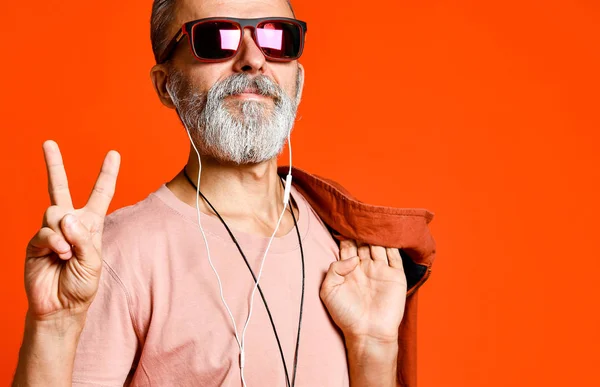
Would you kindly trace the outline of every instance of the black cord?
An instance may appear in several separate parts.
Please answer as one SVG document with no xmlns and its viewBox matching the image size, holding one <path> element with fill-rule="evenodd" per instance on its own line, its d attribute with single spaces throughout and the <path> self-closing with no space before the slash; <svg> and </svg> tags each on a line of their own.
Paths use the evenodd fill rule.
<svg viewBox="0 0 600 387">
<path fill-rule="evenodd" d="M 290 381 L 284 354 L 282 349 L 280 340 L 270 311 L 266 299 L 259 284 L 257 286 L 270 320 L 279 349 L 282 360 L 286 378 L 286 383 L 288 387 L 294 387 L 295 385 L 299 347 L 304 298 L 305 282 L 305 262 L 302 242 L 296 218 L 290 205 L 290 211 L 293 218 L 296 231 L 298 237 L 302 264 L 302 287 L 300 308 L 298 328 L 296 345 L 294 357 L 294 363 L 292 381 L 290 386 Z M 187 180 L 203 199 L 207 203 L 223 224 L 243 258 L 256 284 L 257 281 L 256 277 L 250 265 L 237 240 L 222 217 L 206 197 L 200 191 L 187 173 L 185 167 L 183 171 Z"/>
</svg>

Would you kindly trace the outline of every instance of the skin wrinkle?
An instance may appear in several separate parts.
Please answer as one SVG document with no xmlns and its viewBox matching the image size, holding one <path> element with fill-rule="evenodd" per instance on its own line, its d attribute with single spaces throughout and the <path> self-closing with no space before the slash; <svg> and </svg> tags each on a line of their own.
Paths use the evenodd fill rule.
<svg viewBox="0 0 600 387">
<path fill-rule="evenodd" d="M 284 193 L 276 174 L 277 157 L 286 141 L 282 134 L 280 143 L 271 154 L 273 158 L 260 162 L 236 163 L 229 157 L 215 157 L 203 147 L 204 139 L 200 132 L 202 120 L 198 118 L 204 106 L 201 96 L 208 93 L 213 86 L 231 76 L 243 73 L 251 77 L 265 76 L 283 90 L 296 109 L 303 89 L 304 69 L 298 61 L 284 62 L 275 62 L 267 60 L 246 29 L 238 54 L 229 60 L 216 63 L 200 63 L 194 57 L 188 40 L 178 45 L 168 62 L 153 66 L 151 73 L 152 82 L 161 101 L 167 107 L 176 111 L 181 120 L 184 104 L 189 104 L 194 91 L 199 94 L 195 99 L 199 101 L 195 116 L 189 131 L 192 142 L 202 157 L 202 167 L 191 145 L 186 171 L 195 177 L 202 169 L 203 191 L 207 196 L 215 198 L 217 207 L 234 214 L 239 229 L 255 230 L 258 235 L 269 235 L 281 212 L 280 196 Z M 292 17 L 292 13 L 284 0 L 263 1 L 259 0 L 193 0 L 178 2 L 178 13 L 171 27 L 176 28 L 184 22 L 197 19 L 222 15 L 241 18 L 268 17 Z M 248 98 L 240 96 L 226 98 L 222 105 L 228 113 L 239 121 L 243 114 L 252 112 L 243 108 L 239 102 L 248 101 L 263 103 L 264 119 L 273 120 L 276 100 L 272 98 Z M 196 195 L 192 193 L 184 176 L 180 172 L 167 186 L 183 201 L 195 206 Z M 282 222 L 281 235 L 285 234 L 293 225 L 291 217 L 286 216 Z M 175 68 L 183 74 L 179 83 L 172 80 Z M 246 153 L 246 160 L 258 160 L 265 157 L 257 157 L 255 153 Z M 177 84 L 181 85 L 182 94 L 176 93 Z M 289 131 L 296 118 L 294 117 L 285 131 Z M 202 207 L 202 211 L 210 213 L 210 209 Z"/>
</svg>

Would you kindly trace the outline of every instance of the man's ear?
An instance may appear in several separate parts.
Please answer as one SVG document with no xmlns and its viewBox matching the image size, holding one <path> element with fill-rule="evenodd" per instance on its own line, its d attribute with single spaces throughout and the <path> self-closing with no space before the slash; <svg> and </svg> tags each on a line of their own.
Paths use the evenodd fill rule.
<svg viewBox="0 0 600 387">
<path fill-rule="evenodd" d="M 303 65 L 300 63 L 298 63 L 298 72 L 299 70 L 296 87 L 297 86 L 296 98 L 297 104 L 299 104 L 301 99 L 304 85 L 305 75 L 305 71 Z"/>
<path fill-rule="evenodd" d="M 152 67 L 150 74 L 153 85 L 156 93 L 160 100 L 162 104 L 171 109 L 175 109 L 176 107 L 167 89 L 167 85 L 169 77 L 169 73 L 168 68 L 165 64 L 157 64 Z"/>
</svg>

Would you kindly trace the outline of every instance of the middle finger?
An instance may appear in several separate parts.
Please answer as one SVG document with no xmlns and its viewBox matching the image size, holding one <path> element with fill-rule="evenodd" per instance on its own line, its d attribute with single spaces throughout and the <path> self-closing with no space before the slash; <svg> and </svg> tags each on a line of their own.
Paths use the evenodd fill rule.
<svg viewBox="0 0 600 387">
<path fill-rule="evenodd" d="M 370 249 L 369 245 L 361 242 L 357 242 L 358 248 L 358 256 L 360 257 L 361 261 L 367 260 L 371 260 L 371 256 Z"/>
<path fill-rule="evenodd" d="M 381 246 L 372 246 L 374 245 L 370 246 L 370 251 L 372 259 L 377 262 L 383 262 L 387 264 L 388 264 L 388 262 L 387 253 L 385 248 Z"/>
</svg>

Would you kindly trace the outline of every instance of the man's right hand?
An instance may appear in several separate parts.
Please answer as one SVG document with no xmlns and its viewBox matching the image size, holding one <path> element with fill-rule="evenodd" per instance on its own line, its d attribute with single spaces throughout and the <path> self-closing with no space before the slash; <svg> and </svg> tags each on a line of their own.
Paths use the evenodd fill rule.
<svg viewBox="0 0 600 387">
<path fill-rule="evenodd" d="M 115 151 L 108 152 L 100 173 L 87 203 L 83 208 L 75 209 L 73 205 L 61 154 L 57 144 L 53 141 L 46 141 L 43 146 L 48 175 L 48 183 L 51 205 L 45 213 L 41 228 L 27 246 L 25 269 L 25 285 L 29 303 L 28 319 L 33 322 L 58 321 L 75 317 L 82 317 L 84 321 L 86 313 L 97 291 L 102 267 L 101 250 L 101 242 L 105 217 L 115 190 L 120 161 L 120 155 Z"/>
<path fill-rule="evenodd" d="M 101 242 L 105 216 L 114 193 L 120 161 L 119 153 L 110 151 L 104 161 L 101 171 L 87 203 L 83 208 L 75 209 L 69 192 L 67 178 L 59 148 L 54 141 L 46 141 L 43 146 L 48 174 L 48 183 L 51 205 L 45 213 L 41 229 L 32 239 L 27 247 L 25 267 L 25 285 L 29 303 L 24 335 L 19 360 L 12 387 L 47 386 L 63 387 L 71 386 L 73 367 L 79 336 L 83 328 L 88 309 L 98 289 L 102 265 L 101 252 Z"/>
</svg>

